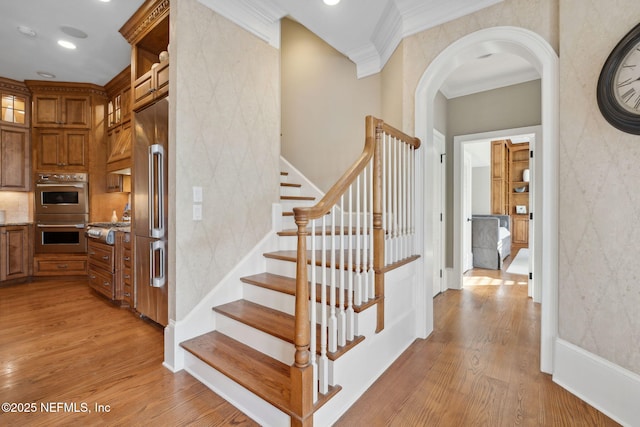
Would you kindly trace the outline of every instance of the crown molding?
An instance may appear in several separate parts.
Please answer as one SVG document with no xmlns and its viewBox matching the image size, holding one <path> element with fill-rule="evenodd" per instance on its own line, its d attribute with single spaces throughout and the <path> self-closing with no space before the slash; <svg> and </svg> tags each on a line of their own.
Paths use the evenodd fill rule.
<svg viewBox="0 0 640 427">
<path fill-rule="evenodd" d="M 280 48 L 280 19 L 288 13 L 277 5 L 277 4 L 270 0 L 198 0 L 200 3 L 223 16 L 276 48 Z"/>
</svg>

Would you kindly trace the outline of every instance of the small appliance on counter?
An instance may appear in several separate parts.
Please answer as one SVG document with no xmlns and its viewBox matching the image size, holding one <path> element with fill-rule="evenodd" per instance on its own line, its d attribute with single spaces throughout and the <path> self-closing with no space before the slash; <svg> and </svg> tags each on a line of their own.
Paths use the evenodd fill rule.
<svg viewBox="0 0 640 427">
<path fill-rule="evenodd" d="M 131 222 L 96 222 L 94 223 L 89 223 L 86 230 L 86 236 L 91 239 L 96 239 L 96 240 L 109 245 L 115 245 L 115 231 L 131 232 Z"/>
</svg>

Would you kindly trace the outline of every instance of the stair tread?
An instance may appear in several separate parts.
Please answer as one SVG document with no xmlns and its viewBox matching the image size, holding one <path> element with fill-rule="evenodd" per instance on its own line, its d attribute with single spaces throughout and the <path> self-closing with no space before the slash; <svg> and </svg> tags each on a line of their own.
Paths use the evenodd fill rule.
<svg viewBox="0 0 640 427">
<path fill-rule="evenodd" d="M 213 310 L 223 315 L 287 342 L 293 344 L 294 340 L 295 326 L 295 321 L 294 317 L 283 312 L 273 309 L 245 300 L 238 300 L 229 303 L 214 307 Z M 352 348 L 361 341 L 364 340 L 364 336 L 358 336 L 344 346 L 339 348 L 335 353 L 327 352 L 327 357 L 331 360 L 335 360 Z M 320 341 L 320 325 L 317 325 L 317 340 Z M 318 354 L 320 351 L 320 347 L 318 342 L 317 348 Z"/>
<path fill-rule="evenodd" d="M 340 231 L 342 228 L 342 233 L 345 237 L 348 235 L 349 227 L 335 227 L 327 226 L 324 235 L 340 235 Z M 280 236 L 297 236 L 297 229 L 286 229 L 276 233 Z M 351 229 L 351 235 L 355 236 L 359 228 L 353 227 Z M 360 227 L 358 235 L 363 235 L 368 229 Z M 316 227 L 315 234 L 318 235 L 322 235 L 322 231 L 320 227 Z"/>
<path fill-rule="evenodd" d="M 273 274 L 273 273 L 264 272 L 250 276 L 243 277 L 239 280 L 243 282 L 282 293 L 294 296 L 296 293 L 296 283 L 295 278 Z M 375 304 L 377 299 L 373 299 L 367 301 L 360 305 L 353 307 L 354 312 L 358 313 Z M 316 283 L 316 302 L 321 302 L 322 285 Z M 346 302 L 348 298 L 348 292 L 346 289 L 344 299 L 346 308 Z M 330 289 L 326 289 L 328 301 Z"/>
<path fill-rule="evenodd" d="M 315 197 L 311 196 L 280 196 L 280 199 L 283 200 L 303 201 L 312 201 L 316 199 Z"/>
<path fill-rule="evenodd" d="M 179 344 L 195 356 L 268 402 L 285 412 L 290 413 L 290 367 L 217 331 L 213 331 Z"/>
<path fill-rule="evenodd" d="M 280 183 L 280 186 L 285 187 L 292 187 L 299 188 L 303 186 L 301 184 L 291 183 Z"/>
<path fill-rule="evenodd" d="M 275 251 L 262 254 L 267 258 L 293 262 L 297 262 L 297 250 L 284 250 L 282 251 Z M 356 250 L 354 249 L 344 251 L 345 269 L 347 269 L 348 259 L 348 253 L 350 250 L 353 254 L 353 258 L 352 270 L 356 272 L 363 272 L 364 270 L 362 251 L 360 259 L 361 261 L 360 266 L 356 265 Z M 322 250 L 316 250 L 316 266 L 322 266 Z M 326 249 L 326 260 L 325 267 L 331 267 L 331 251 Z M 341 269 L 339 251 L 335 251 L 336 267 L 337 269 Z M 307 251 L 307 263 L 311 264 L 311 251 Z"/>
</svg>

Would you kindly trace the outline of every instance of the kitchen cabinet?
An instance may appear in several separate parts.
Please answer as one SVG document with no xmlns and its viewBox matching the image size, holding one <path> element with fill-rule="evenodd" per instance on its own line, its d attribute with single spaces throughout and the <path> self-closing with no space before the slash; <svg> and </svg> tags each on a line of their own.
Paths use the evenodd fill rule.
<svg viewBox="0 0 640 427">
<path fill-rule="evenodd" d="M 30 126 L 30 109 L 31 101 L 29 89 L 23 83 L 0 77 L 0 190 L 15 191 L 29 191 L 31 179 L 31 149 Z"/>
<path fill-rule="evenodd" d="M 82 128 L 86 129 L 91 127 L 91 97 L 87 95 L 76 94 L 72 95 L 48 94 L 35 94 L 33 100 L 33 121 L 32 125 L 35 127 L 48 126 L 63 126 L 67 128 Z"/>
<path fill-rule="evenodd" d="M 89 163 L 88 154 L 89 143 L 91 131 L 79 129 L 71 130 L 44 128 L 36 128 L 34 131 L 34 139 L 36 162 L 36 168 L 38 171 L 87 172 Z"/>
<path fill-rule="evenodd" d="M 35 276 L 86 276 L 87 272 L 87 255 L 67 254 L 39 254 L 34 257 L 33 274 Z"/>
<path fill-rule="evenodd" d="M 31 273 L 30 263 L 31 255 L 30 244 L 31 240 L 30 235 L 31 225 L 16 225 L 14 226 L 0 226 L 0 282 L 17 279 L 25 279 L 29 277 Z"/>
<path fill-rule="evenodd" d="M 169 14 L 170 4 L 169 0 L 147 0 L 121 28 L 120 32 L 132 47 L 131 61 L 132 105 L 133 110 L 137 111 L 167 95 L 169 88 L 169 61 L 168 57 L 169 37 Z"/>
<path fill-rule="evenodd" d="M 130 67 L 127 67 L 104 86 L 109 99 L 107 110 L 107 148 L 106 171 L 109 172 L 120 171 L 131 167 L 131 150 L 132 144 L 131 137 L 131 113 L 132 109 L 131 92 L 131 74 Z"/>
<path fill-rule="evenodd" d="M 0 190 L 17 191 L 30 191 L 30 185 L 31 158 L 30 154 L 31 150 L 29 137 L 30 133 L 28 128 L 24 128 L 12 126 L 2 125 L 0 128 Z"/>
<path fill-rule="evenodd" d="M 89 282 L 89 286 L 112 301 L 115 297 L 114 260 L 114 246 L 99 242 L 90 239 L 88 242 L 88 258 L 89 264 L 88 268 Z"/>
<path fill-rule="evenodd" d="M 133 104 L 133 109 L 138 110 L 152 103 L 168 94 L 169 82 L 169 61 L 165 60 L 156 64 L 148 71 L 140 77 L 135 80 L 133 84 L 134 97 Z"/>
<path fill-rule="evenodd" d="M 133 260 L 131 244 L 131 232 L 118 232 L 117 241 L 117 256 L 116 272 L 118 276 L 118 292 L 116 296 L 118 299 L 122 300 L 122 304 L 130 307 L 134 307 L 134 294 L 133 277 L 132 273 L 133 269 Z"/>
<path fill-rule="evenodd" d="M 512 245 L 516 246 L 525 247 L 528 245 L 529 225 L 529 220 L 527 215 L 512 215 Z"/>
</svg>

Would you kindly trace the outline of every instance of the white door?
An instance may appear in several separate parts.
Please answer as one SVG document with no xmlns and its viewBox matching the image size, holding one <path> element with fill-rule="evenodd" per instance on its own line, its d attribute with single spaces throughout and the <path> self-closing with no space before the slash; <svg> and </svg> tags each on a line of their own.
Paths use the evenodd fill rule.
<svg viewBox="0 0 640 427">
<path fill-rule="evenodd" d="M 439 170 L 435 171 L 433 175 L 435 192 L 434 197 L 436 211 L 436 215 L 439 215 L 439 219 L 438 224 L 434 231 L 434 241 L 433 252 L 435 271 L 433 283 L 433 297 L 446 290 L 446 284 L 444 276 L 445 268 L 445 224 L 444 220 L 445 216 L 444 211 L 446 205 L 444 200 L 445 198 L 445 173 L 446 169 L 445 146 L 445 139 L 443 134 L 434 129 L 434 156 L 439 156 L 440 162 L 438 165 Z"/>
<path fill-rule="evenodd" d="M 472 237 L 472 224 L 471 220 L 472 214 L 472 164 L 470 155 L 465 149 L 464 153 L 463 168 L 463 211 L 463 237 L 464 241 L 463 252 L 463 273 L 473 268 Z"/>
</svg>

